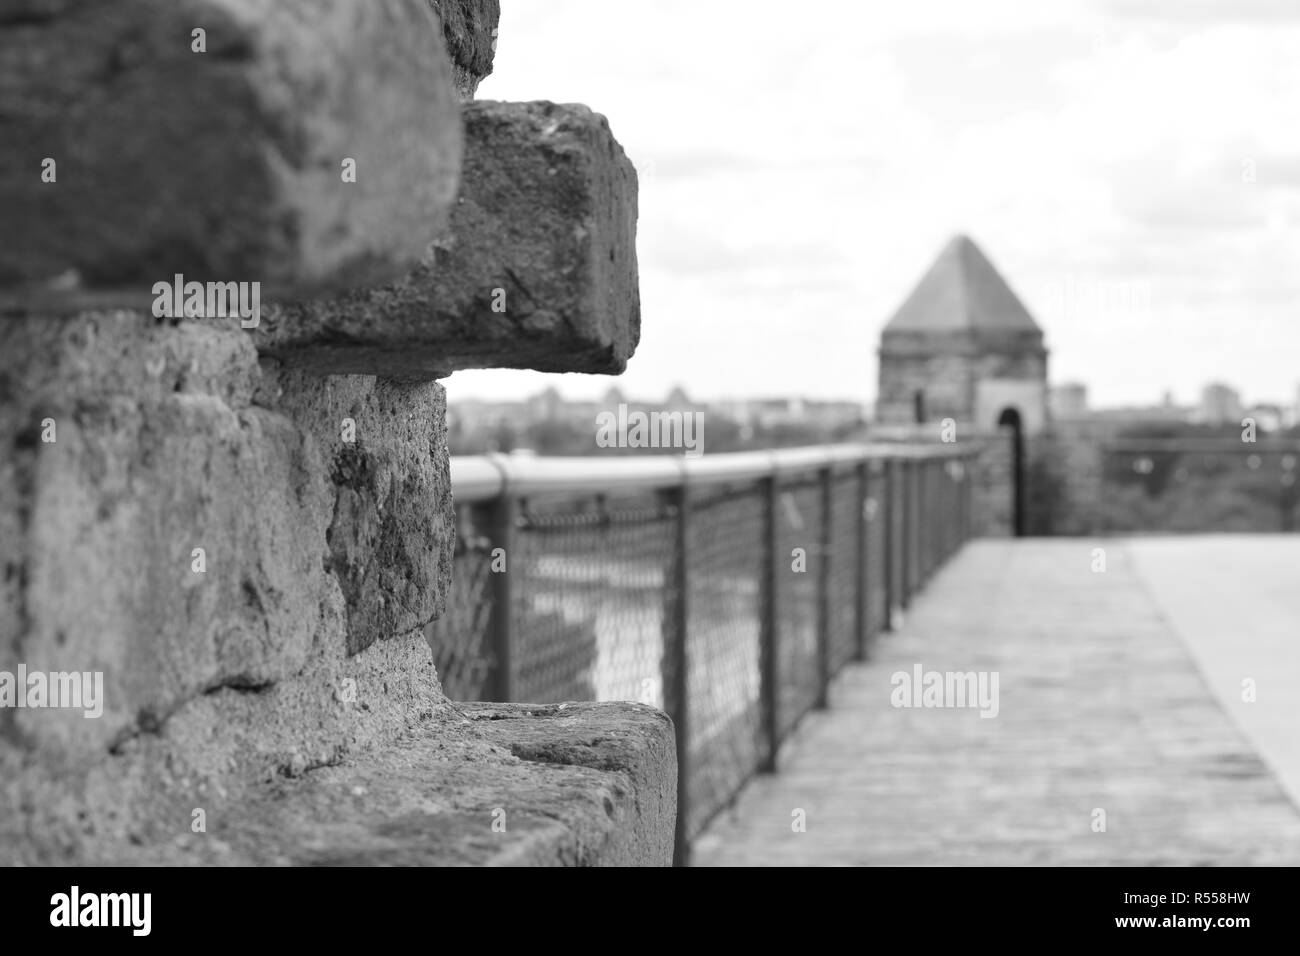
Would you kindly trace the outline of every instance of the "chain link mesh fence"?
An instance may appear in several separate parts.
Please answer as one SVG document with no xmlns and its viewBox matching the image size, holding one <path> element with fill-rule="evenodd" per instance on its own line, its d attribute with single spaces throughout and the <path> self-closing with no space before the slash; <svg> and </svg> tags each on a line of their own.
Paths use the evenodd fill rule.
<svg viewBox="0 0 1300 956">
<path fill-rule="evenodd" d="M 778 492 L 777 523 L 777 620 L 778 726 L 782 739 L 792 730 L 802 716 L 816 703 L 821 687 L 818 659 L 818 577 L 822 573 L 820 484 L 815 478 L 784 484 Z"/>
<path fill-rule="evenodd" d="M 691 503 L 691 561 L 688 574 L 689 731 L 690 739 L 687 835 L 693 838 L 719 809 L 729 802 L 762 761 L 765 745 L 761 733 L 760 652 L 764 548 L 763 497 L 752 488 L 721 493 Z"/>
<path fill-rule="evenodd" d="M 666 576 L 673 553 L 673 510 L 664 501 L 643 497 L 594 500 L 582 511 L 522 507 L 512 554 L 515 564 L 513 573 L 514 697 L 545 704 L 570 700 L 632 700 L 663 707 L 660 668 L 664 645 Z"/>
<path fill-rule="evenodd" d="M 878 634 L 888 626 L 887 588 L 888 524 L 892 516 L 885 506 L 888 493 L 887 479 L 883 466 L 873 463 L 868 472 L 868 491 L 864 507 L 864 513 L 867 524 L 867 566 L 866 570 L 868 621 L 867 636 Z"/>
<path fill-rule="evenodd" d="M 969 489 L 938 461 L 863 461 L 865 465 L 714 484 L 682 494 L 679 489 L 486 500 L 458 507 L 458 539 L 447 612 L 426 630 L 444 690 L 451 699 L 490 699 L 503 688 L 513 700 L 543 703 L 571 700 L 635 701 L 667 709 L 687 735 L 686 753 L 681 753 L 681 837 L 689 842 L 726 806 L 806 713 L 824 701 L 827 681 L 889 622 L 889 595 L 898 599 L 951 550 L 963 532 L 958 505 Z M 769 639 L 775 646 L 775 687 L 764 687 L 764 646 Z M 675 699 L 676 655 L 685 653 L 686 700 Z M 859 609 L 866 612 L 866 634 L 859 635 Z M 496 605 L 502 594 L 510 595 L 506 612 Z M 676 631 L 685 620 L 684 641 Z"/>
<path fill-rule="evenodd" d="M 468 507 L 457 508 L 457 540 L 453 559 L 452 582 L 445 613 L 425 628 L 425 635 L 434 653 L 437 670 L 445 694 L 452 700 L 488 700 L 492 694 L 491 678 L 496 661 L 489 643 L 489 629 L 492 612 L 491 567 L 492 541 L 483 530 L 475 525 L 475 510 Z"/>
<path fill-rule="evenodd" d="M 829 565 L 827 569 L 829 590 L 828 600 L 829 664 L 832 672 L 837 671 L 857 654 L 858 647 L 858 591 L 856 581 L 859 570 L 858 552 L 860 532 L 865 532 L 862 499 L 862 488 L 859 474 L 855 471 L 833 479 L 830 486 Z"/>
<path fill-rule="evenodd" d="M 907 557 L 908 547 L 906 530 L 908 524 L 906 475 L 901 462 L 890 462 L 886 464 L 890 474 L 890 496 L 886 519 L 890 524 L 890 552 L 887 558 L 892 585 L 890 593 L 891 613 L 902 608 L 905 602 Z"/>
</svg>

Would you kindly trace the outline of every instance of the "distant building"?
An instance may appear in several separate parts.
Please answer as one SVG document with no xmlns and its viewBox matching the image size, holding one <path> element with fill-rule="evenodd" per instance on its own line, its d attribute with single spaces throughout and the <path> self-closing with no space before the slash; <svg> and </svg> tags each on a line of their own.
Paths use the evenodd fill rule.
<svg viewBox="0 0 1300 956">
<path fill-rule="evenodd" d="M 1259 432 L 1276 432 L 1285 426 L 1285 418 L 1284 409 L 1277 405 L 1260 403 L 1243 410 L 1242 418 L 1248 417 L 1253 419 Z M 1234 424 L 1239 424 L 1242 419 L 1238 419 Z"/>
<path fill-rule="evenodd" d="M 678 410 L 684 411 L 692 409 L 696 407 L 686 394 L 683 388 L 679 385 L 673 387 L 668 394 L 663 404 L 663 409 L 671 411 Z"/>
<path fill-rule="evenodd" d="M 888 424 L 934 422 L 948 417 L 990 428 L 1002 423 L 1018 423 L 1028 435 L 1043 430 L 1047 421 L 1047 352 L 1040 327 L 982 251 L 966 236 L 953 238 L 883 330 L 879 354 L 879 384 L 876 406 L 877 421 Z"/>
<path fill-rule="evenodd" d="M 549 386 L 527 402 L 530 418 L 534 421 L 553 421 L 559 417 L 565 404 L 564 399 L 555 386 Z"/>
<path fill-rule="evenodd" d="M 811 436 L 810 441 L 824 440 L 864 424 L 863 404 L 850 401 L 827 401 L 788 397 L 765 399 L 737 399 L 707 403 L 692 400 L 681 387 L 674 387 L 662 403 L 630 400 L 618 386 L 611 386 L 598 401 L 567 400 L 552 386 L 525 401 L 491 402 L 469 398 L 449 400 L 447 416 L 449 434 L 454 454 L 471 454 L 484 450 L 523 450 L 523 443 L 537 441 L 539 454 L 586 453 L 589 449 L 574 440 L 577 435 L 594 435 L 597 416 L 625 404 L 629 411 L 695 412 L 735 422 L 742 440 L 750 440 L 759 431 L 803 426 L 826 437 Z M 557 453 L 556 446 L 567 449 Z"/>
<path fill-rule="evenodd" d="M 1213 425 L 1230 424 L 1239 424 L 1244 414 L 1241 400 L 1238 391 L 1223 383 L 1209 383 L 1202 391 L 1198 420 L 1203 423 Z"/>
<path fill-rule="evenodd" d="M 743 407 L 737 420 L 752 427 L 767 428 L 778 427 L 782 425 L 803 423 L 803 402 L 796 398 L 777 398 L 775 399 L 755 399 L 744 402 Z"/>
<path fill-rule="evenodd" d="M 790 397 L 784 398 L 719 401 L 711 404 L 709 410 L 729 418 L 745 427 L 771 428 L 789 425 L 807 425 L 828 430 L 862 423 L 865 418 L 865 407 L 859 402 L 837 400 L 818 400 Z"/>
<path fill-rule="evenodd" d="M 1085 414 L 1073 420 L 1081 422 L 1108 423 L 1118 426 L 1159 423 L 1166 424 L 1183 424 L 1192 423 L 1198 420 L 1199 410 L 1198 406 L 1183 406 L 1168 404 L 1141 406 L 1118 406 L 1099 408 L 1089 408 Z M 1062 419 L 1063 423 L 1072 419 Z"/>
<path fill-rule="evenodd" d="M 1081 418 L 1088 414 L 1087 390 L 1086 385 L 1079 383 L 1067 383 L 1057 386 L 1053 386 L 1050 391 L 1050 407 L 1052 418 L 1058 420 Z"/>
</svg>

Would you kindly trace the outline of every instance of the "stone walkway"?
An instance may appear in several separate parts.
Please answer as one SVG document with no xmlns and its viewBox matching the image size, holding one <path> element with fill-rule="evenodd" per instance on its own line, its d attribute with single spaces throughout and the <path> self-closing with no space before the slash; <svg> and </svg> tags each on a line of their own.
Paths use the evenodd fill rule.
<svg viewBox="0 0 1300 956">
<path fill-rule="evenodd" d="M 1300 806 L 1300 535 L 1208 535 L 1191 538 L 1145 538 L 1133 541 L 1129 548 L 1140 576 L 1160 609 L 1195 660 L 1215 697 L 1273 769 L 1294 803 Z M 1243 680 L 1254 681 L 1255 701 L 1243 701 Z"/>
<path fill-rule="evenodd" d="M 1136 565 L 1150 566 L 1159 556 L 1119 540 L 974 541 L 950 562 L 916 598 L 900 631 L 879 638 L 871 662 L 847 667 L 832 687 L 830 711 L 809 715 L 783 751 L 779 775 L 758 777 L 695 843 L 695 865 L 1215 865 L 1300 864 L 1300 815 L 1235 719 L 1226 713 Z M 999 714 L 984 720 L 975 709 L 894 708 L 890 675 L 919 665 L 926 671 L 990 671 L 999 676 Z M 1092 548 L 1106 548 L 1106 572 L 1092 572 Z M 805 811 L 807 832 L 792 831 L 795 810 Z M 1093 832 L 1094 810 L 1105 809 L 1105 832 Z M 1216 570 L 1212 560 L 1199 571 L 1208 588 Z M 1297 573 L 1291 562 L 1271 572 L 1278 578 Z"/>
</svg>

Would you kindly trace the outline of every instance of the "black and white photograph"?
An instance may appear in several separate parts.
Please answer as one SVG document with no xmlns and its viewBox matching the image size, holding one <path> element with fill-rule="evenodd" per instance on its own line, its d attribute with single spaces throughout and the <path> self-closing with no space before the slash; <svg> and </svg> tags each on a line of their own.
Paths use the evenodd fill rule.
<svg viewBox="0 0 1300 956">
<path fill-rule="evenodd" d="M 872 923 L 936 922 L 936 942 L 966 913 L 1013 941 L 1044 932 L 1235 947 L 1283 926 L 1282 890 L 1300 856 L 1300 4 L 1293 0 L 82 0 L 0 0 L 0 885 L 6 932 L 194 943 L 193 899 L 246 900 L 245 925 L 314 909 L 346 884 L 358 908 L 387 899 L 394 933 L 417 925 L 432 885 L 413 868 L 763 868 L 792 893 L 804 868 L 888 870 L 827 880 L 853 912 L 872 885 Z M 653 889 L 681 901 L 708 885 L 681 876 Z M 298 928 L 329 942 L 335 922 L 325 914 Z M 632 883 L 616 917 L 636 937 Z M 516 883 L 465 881 L 479 899 Z"/>
</svg>

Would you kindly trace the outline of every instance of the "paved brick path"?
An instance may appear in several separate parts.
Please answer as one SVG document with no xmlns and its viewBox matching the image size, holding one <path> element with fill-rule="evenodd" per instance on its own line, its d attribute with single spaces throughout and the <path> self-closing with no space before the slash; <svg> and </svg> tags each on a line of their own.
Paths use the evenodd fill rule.
<svg viewBox="0 0 1300 956">
<path fill-rule="evenodd" d="M 832 688 L 830 711 L 809 715 L 783 753 L 780 774 L 758 778 L 695 844 L 695 865 L 1020 864 L 1190 865 L 1300 863 L 1300 816 L 1269 770 L 1217 701 L 1136 571 L 1127 546 L 1116 540 L 979 541 L 968 546 L 918 594 L 900 632 L 880 638 L 870 663 L 846 667 Z M 928 671 L 998 671 L 1000 713 L 983 720 L 975 710 L 893 708 L 890 677 L 919 663 Z M 1091 572 L 1091 549 L 1099 543 L 1106 547 L 1107 572 Z M 1106 833 L 1092 832 L 1093 808 L 1106 809 Z M 806 833 L 792 832 L 792 810 L 806 812 Z"/>
</svg>

